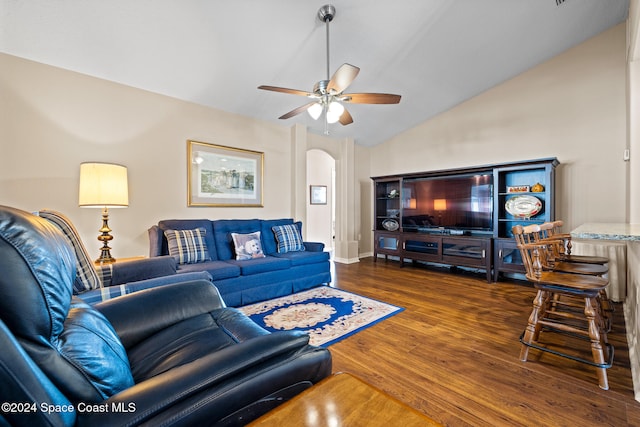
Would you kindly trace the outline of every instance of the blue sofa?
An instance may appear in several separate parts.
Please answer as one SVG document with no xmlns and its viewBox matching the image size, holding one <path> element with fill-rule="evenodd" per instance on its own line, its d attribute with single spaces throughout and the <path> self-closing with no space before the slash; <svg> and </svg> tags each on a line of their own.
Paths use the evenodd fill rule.
<svg viewBox="0 0 640 427">
<path fill-rule="evenodd" d="M 178 261 L 177 273 L 205 271 L 211 275 L 214 283 L 228 306 L 240 306 L 290 294 L 331 282 L 329 254 L 324 251 L 324 244 L 315 242 L 303 242 L 300 237 L 302 224 L 291 219 L 281 219 L 265 220 L 258 219 L 238 220 L 175 219 L 161 221 L 148 230 L 150 245 L 150 257 L 174 255 Z M 264 256 L 245 260 L 238 259 L 234 239 L 259 232 L 259 242 Z M 198 249 L 206 249 L 206 253 L 193 253 L 183 258 L 179 248 L 171 247 L 166 236 L 176 234 L 176 230 L 189 233 L 191 243 L 204 245 Z M 291 226 L 295 227 L 301 246 L 298 250 L 282 251 L 282 236 L 277 236 L 273 228 L 293 230 Z"/>
</svg>

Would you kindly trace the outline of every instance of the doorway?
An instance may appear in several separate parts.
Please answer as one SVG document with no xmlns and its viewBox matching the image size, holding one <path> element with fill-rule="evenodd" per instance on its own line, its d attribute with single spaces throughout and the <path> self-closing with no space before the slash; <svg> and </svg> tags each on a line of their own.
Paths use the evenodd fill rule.
<svg viewBox="0 0 640 427">
<path fill-rule="evenodd" d="M 325 151 L 318 149 L 309 149 L 307 153 L 307 188 L 308 186 L 306 229 L 307 235 L 304 240 L 310 241 L 321 242 L 325 244 L 325 250 L 329 251 L 333 253 L 335 238 L 335 198 L 336 164 L 335 159 Z M 316 190 L 321 196 L 312 198 L 312 189 Z M 322 197 L 323 192 L 325 197 Z"/>
</svg>

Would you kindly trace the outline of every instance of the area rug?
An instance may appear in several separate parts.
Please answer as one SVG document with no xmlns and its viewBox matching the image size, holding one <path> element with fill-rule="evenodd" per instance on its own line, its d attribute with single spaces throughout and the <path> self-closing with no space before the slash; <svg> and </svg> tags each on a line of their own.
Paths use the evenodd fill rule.
<svg viewBox="0 0 640 427">
<path fill-rule="evenodd" d="M 322 286 L 294 294 L 238 308 L 259 325 L 271 332 L 283 330 L 300 330 L 310 334 L 310 344 L 326 347 L 354 334 L 402 311 L 402 308 L 327 286 Z"/>
</svg>

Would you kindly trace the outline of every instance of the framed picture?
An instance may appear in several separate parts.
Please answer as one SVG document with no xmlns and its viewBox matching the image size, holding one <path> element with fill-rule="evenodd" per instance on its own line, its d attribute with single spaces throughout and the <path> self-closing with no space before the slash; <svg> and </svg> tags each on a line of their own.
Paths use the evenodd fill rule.
<svg viewBox="0 0 640 427">
<path fill-rule="evenodd" d="M 263 171 L 264 153 L 195 141 L 187 140 L 188 180 L 188 206 L 248 207 L 263 207 Z"/>
<path fill-rule="evenodd" d="M 310 185 L 310 204 L 315 205 L 327 205 L 327 186 L 315 185 Z"/>
</svg>

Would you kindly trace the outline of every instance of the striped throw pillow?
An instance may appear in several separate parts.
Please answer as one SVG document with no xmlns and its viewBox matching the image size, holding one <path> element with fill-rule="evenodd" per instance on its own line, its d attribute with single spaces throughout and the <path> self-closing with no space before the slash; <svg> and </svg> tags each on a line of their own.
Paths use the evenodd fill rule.
<svg viewBox="0 0 640 427">
<path fill-rule="evenodd" d="M 106 284 L 102 282 L 101 275 L 97 272 L 93 262 L 89 257 L 86 249 L 70 219 L 61 213 L 53 210 L 41 210 L 35 214 L 54 224 L 63 234 L 74 250 L 76 257 L 76 276 L 73 287 L 73 293 L 77 295 L 90 290 L 102 288 L 104 286 L 109 286 L 110 282 Z"/>
<path fill-rule="evenodd" d="M 208 261 L 211 259 L 207 249 L 205 239 L 206 231 L 203 227 L 190 230 L 166 230 L 164 232 L 168 245 L 169 254 L 175 258 L 178 264 L 190 264 Z"/>
<path fill-rule="evenodd" d="M 296 225 L 294 224 L 289 224 L 285 225 L 275 226 L 272 229 L 275 235 L 277 242 L 277 249 L 278 253 L 294 252 L 299 251 L 304 251 L 305 247 L 302 238 Z"/>
</svg>

